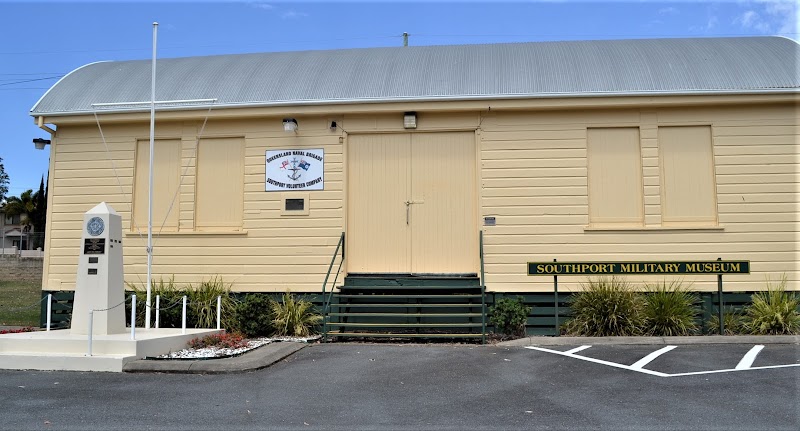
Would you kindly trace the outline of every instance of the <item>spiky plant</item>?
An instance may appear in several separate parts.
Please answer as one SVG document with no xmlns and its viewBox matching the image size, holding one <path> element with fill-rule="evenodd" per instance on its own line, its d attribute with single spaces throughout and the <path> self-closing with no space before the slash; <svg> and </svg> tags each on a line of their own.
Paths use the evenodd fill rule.
<svg viewBox="0 0 800 431">
<path fill-rule="evenodd" d="M 230 285 L 223 282 L 221 277 L 215 276 L 208 280 L 200 282 L 197 286 L 187 285 L 187 293 L 190 304 L 190 309 L 187 313 L 191 315 L 191 320 L 197 328 L 212 328 L 216 327 L 217 310 L 217 298 L 221 296 L 221 327 L 230 329 L 235 326 L 236 312 L 235 314 L 236 305 L 233 298 L 230 293 Z"/>
<path fill-rule="evenodd" d="M 669 282 L 664 281 L 657 284 L 647 284 L 646 287 L 649 292 L 645 297 L 644 317 L 645 321 L 644 333 L 648 335 L 661 336 L 681 336 L 694 334 L 699 330 L 696 320 L 700 309 L 695 305 L 700 301 L 697 296 L 687 291 L 682 282 L 678 280 Z"/>
<path fill-rule="evenodd" d="M 564 327 L 567 333 L 574 335 L 595 336 L 619 336 L 640 335 L 643 329 L 644 321 L 644 300 L 641 294 L 633 290 L 628 282 L 618 277 L 607 278 L 603 277 L 597 279 L 591 279 L 585 284 L 581 283 L 583 290 L 572 295 L 569 301 L 572 314 L 572 318 L 565 323 Z"/>
<path fill-rule="evenodd" d="M 787 278 L 785 273 L 779 282 L 773 284 L 768 278 L 767 283 L 767 292 L 758 292 L 752 295 L 752 303 L 746 309 L 743 321 L 744 330 L 750 334 L 767 335 L 788 335 L 800 333 L 800 314 L 798 308 L 799 301 L 796 293 L 786 291 Z"/>
<path fill-rule="evenodd" d="M 724 331 L 724 335 L 734 335 L 742 332 L 743 316 L 740 310 L 733 307 L 724 307 L 723 313 Z M 718 313 L 715 311 L 711 316 L 707 324 L 708 334 L 715 335 L 719 335 L 719 320 Z"/>
<path fill-rule="evenodd" d="M 312 303 L 304 299 L 298 298 L 287 290 L 282 296 L 282 302 L 270 300 L 269 306 L 272 317 L 272 323 L 275 330 L 275 335 L 280 336 L 295 336 L 304 337 L 312 334 L 313 328 L 322 321 L 322 316 L 314 311 Z"/>
</svg>

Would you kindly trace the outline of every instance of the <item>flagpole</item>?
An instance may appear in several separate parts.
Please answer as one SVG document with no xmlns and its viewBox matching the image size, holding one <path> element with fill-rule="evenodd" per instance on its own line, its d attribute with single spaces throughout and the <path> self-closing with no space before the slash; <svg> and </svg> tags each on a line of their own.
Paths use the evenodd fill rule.
<svg viewBox="0 0 800 431">
<path fill-rule="evenodd" d="M 151 299 L 152 255 L 153 251 L 152 244 L 153 185 L 154 145 L 155 117 L 155 100 L 156 78 L 156 58 L 157 36 L 158 23 L 154 21 L 153 26 L 152 70 L 151 77 L 150 124 L 149 161 L 149 181 L 148 204 L 148 227 L 147 250 L 147 267 L 145 319 L 145 328 L 150 330 L 151 310 Z M 135 319 L 130 324 L 135 327 Z"/>
</svg>

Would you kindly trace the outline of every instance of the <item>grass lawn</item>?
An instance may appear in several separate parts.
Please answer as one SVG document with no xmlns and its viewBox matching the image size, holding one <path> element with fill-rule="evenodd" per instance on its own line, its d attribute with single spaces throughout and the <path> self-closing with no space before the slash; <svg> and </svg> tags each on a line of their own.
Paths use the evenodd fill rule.
<svg viewBox="0 0 800 431">
<path fill-rule="evenodd" d="M 0 326 L 39 326 L 40 313 L 41 287 L 40 283 L 13 281 L 0 281 Z"/>
</svg>

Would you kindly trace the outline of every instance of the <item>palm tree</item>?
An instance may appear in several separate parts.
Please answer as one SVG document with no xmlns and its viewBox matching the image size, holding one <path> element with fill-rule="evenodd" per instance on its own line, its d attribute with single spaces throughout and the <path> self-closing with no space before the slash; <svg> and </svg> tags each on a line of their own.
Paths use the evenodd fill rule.
<svg viewBox="0 0 800 431">
<path fill-rule="evenodd" d="M 32 216 L 36 208 L 36 201 L 32 189 L 29 189 L 18 196 L 9 196 L 4 207 L 5 214 L 9 216 L 20 215 L 20 223 L 24 226 L 28 226 L 32 224 Z"/>
</svg>

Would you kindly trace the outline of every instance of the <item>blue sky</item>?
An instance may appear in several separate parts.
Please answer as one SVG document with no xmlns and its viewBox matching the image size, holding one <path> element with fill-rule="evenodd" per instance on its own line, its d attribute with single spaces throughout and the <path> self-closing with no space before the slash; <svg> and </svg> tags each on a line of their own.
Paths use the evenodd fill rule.
<svg viewBox="0 0 800 431">
<path fill-rule="evenodd" d="M 84 64 L 104 60 L 150 59 L 153 21 L 159 21 L 158 57 L 176 57 L 236 53 L 348 48 L 402 45 L 402 32 L 410 33 L 410 45 L 427 45 L 562 40 L 777 35 L 798 39 L 798 1 L 775 0 L 683 1 L 588 1 L 446 2 L 277 2 L 259 1 L 93 2 L 37 1 L 11 2 L 0 0 L 0 42 L 0 154 L 11 181 L 9 194 L 18 195 L 29 188 L 35 190 L 48 167 L 48 151 L 36 151 L 31 141 L 37 137 L 48 139 L 49 135 L 36 127 L 27 112 L 58 78 Z"/>
</svg>

